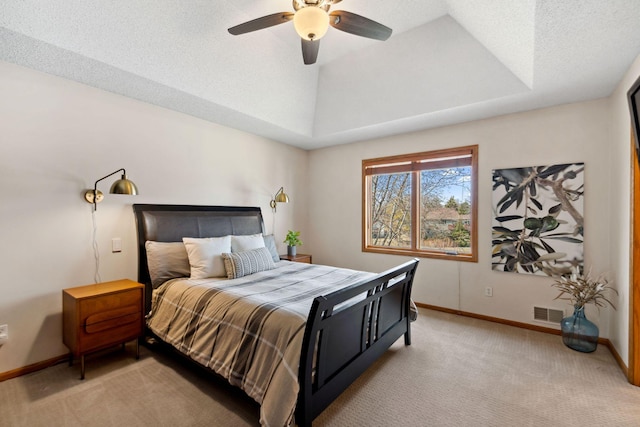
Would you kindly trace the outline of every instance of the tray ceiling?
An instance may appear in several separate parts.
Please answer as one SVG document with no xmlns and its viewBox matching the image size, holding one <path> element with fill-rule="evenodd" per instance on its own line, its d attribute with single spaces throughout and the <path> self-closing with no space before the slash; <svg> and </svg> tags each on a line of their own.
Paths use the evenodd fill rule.
<svg viewBox="0 0 640 427">
<path fill-rule="evenodd" d="M 393 36 L 383 43 L 331 29 L 321 41 L 317 64 L 304 66 L 298 36 L 290 23 L 239 36 L 229 35 L 227 28 L 248 20 L 276 12 L 293 10 L 290 0 L 227 0 L 182 2 L 162 0 L 151 3 L 139 0 L 63 0 L 0 0 L 0 60 L 19 64 L 306 149 L 313 149 L 532 109 L 609 96 L 640 51 L 640 3 L 636 0 L 367 0 L 345 0 L 331 8 L 359 14 L 393 28 Z"/>
</svg>

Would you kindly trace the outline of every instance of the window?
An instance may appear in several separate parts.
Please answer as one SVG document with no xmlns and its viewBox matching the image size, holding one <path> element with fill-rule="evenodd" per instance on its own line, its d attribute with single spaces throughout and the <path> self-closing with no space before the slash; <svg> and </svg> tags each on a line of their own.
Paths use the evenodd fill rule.
<svg viewBox="0 0 640 427">
<path fill-rule="evenodd" d="M 363 251 L 477 262 L 477 145 L 457 148 L 374 159 L 363 160 Z"/>
</svg>

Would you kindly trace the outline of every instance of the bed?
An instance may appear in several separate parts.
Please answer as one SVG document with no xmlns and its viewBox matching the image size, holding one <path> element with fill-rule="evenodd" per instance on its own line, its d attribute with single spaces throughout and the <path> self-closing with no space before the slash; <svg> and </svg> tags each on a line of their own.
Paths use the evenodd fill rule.
<svg viewBox="0 0 640 427">
<path fill-rule="evenodd" d="M 325 266 L 279 261 L 272 236 L 266 236 L 260 207 L 247 207 L 134 204 L 133 208 L 136 220 L 139 257 L 139 281 L 145 285 L 145 308 L 147 315 L 147 336 L 166 342 L 189 360 L 213 371 L 244 391 L 260 404 L 260 423 L 265 426 L 310 425 L 319 414 L 401 336 L 406 346 L 411 344 L 410 322 L 412 314 L 411 289 L 418 261 L 415 259 L 379 274 Z M 200 278 L 194 274 L 194 262 L 190 266 L 191 278 L 179 267 L 165 277 L 159 273 L 158 262 L 164 263 L 164 247 L 179 248 L 186 245 L 190 261 L 194 243 L 223 244 L 233 237 L 234 246 L 231 254 L 223 254 L 225 266 L 230 278 Z M 266 247 L 251 247 L 258 235 Z"/>
</svg>

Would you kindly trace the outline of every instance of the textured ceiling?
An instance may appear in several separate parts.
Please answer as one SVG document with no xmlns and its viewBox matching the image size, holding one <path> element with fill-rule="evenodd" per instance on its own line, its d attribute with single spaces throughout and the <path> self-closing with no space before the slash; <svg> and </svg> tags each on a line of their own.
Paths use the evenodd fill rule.
<svg viewBox="0 0 640 427">
<path fill-rule="evenodd" d="M 344 0 L 331 9 L 353 12 L 393 28 L 393 36 L 384 42 L 362 38 L 331 28 L 320 44 L 319 62 L 310 66 L 303 65 L 299 39 L 291 22 L 240 36 L 229 35 L 227 28 L 258 17 L 282 11 L 293 11 L 291 0 L 158 0 L 154 2 L 139 0 L 0 0 L 0 60 L 16 63 L 306 149 L 311 149 L 560 104 L 608 96 L 640 51 L 640 0 Z"/>
</svg>

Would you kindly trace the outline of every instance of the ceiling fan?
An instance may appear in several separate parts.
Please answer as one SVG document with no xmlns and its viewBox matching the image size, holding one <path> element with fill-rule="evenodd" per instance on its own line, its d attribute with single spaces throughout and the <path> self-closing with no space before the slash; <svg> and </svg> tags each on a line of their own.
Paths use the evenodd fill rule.
<svg viewBox="0 0 640 427">
<path fill-rule="evenodd" d="M 339 30 L 359 36 L 385 41 L 390 37 L 392 30 L 386 26 L 364 17 L 347 11 L 338 11 L 328 12 L 331 6 L 343 0 L 293 0 L 293 7 L 296 12 L 281 12 L 261 17 L 235 26 L 227 30 L 233 35 L 239 35 L 281 24 L 293 20 L 294 26 L 302 41 L 302 51 L 304 63 L 309 64 L 315 63 L 318 55 L 320 39 L 325 35 L 330 25 Z"/>
</svg>

